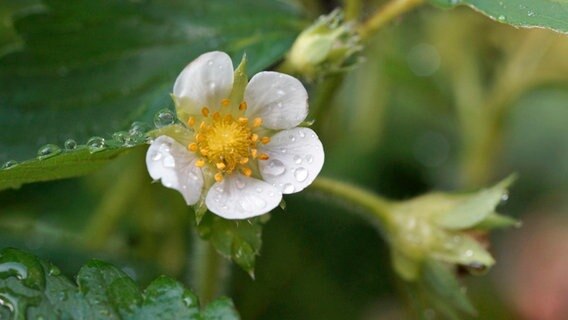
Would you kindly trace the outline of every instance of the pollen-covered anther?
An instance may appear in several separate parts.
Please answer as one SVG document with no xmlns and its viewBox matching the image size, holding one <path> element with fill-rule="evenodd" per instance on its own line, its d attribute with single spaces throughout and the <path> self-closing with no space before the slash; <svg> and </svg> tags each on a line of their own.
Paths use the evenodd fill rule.
<svg viewBox="0 0 568 320">
<path fill-rule="evenodd" d="M 224 99 L 222 99 L 221 102 L 220 102 L 223 107 L 225 107 L 229 105 L 230 104 L 230 100 L 226 98 Z"/>
<path fill-rule="evenodd" d="M 238 119 L 239 123 L 243 124 L 247 124 L 248 122 L 248 118 L 244 117 L 239 117 Z"/>
<path fill-rule="evenodd" d="M 258 159 L 261 160 L 267 160 L 269 159 L 269 155 L 265 153 L 262 153 L 258 155 Z"/>
<path fill-rule="evenodd" d="M 219 112 L 215 112 L 214 114 L 213 112 L 213 118 L 216 122 L 217 121 L 221 120 L 222 117 Z"/>
<path fill-rule="evenodd" d="M 250 153 L 253 159 L 257 158 L 257 153 L 258 153 L 257 149 L 252 149 L 251 148 Z"/>
<path fill-rule="evenodd" d="M 210 112 L 208 108 L 207 107 L 203 107 L 201 110 L 201 112 L 204 117 L 208 117 L 208 116 Z"/>
<path fill-rule="evenodd" d="M 258 141 L 259 136 L 256 134 L 252 134 L 251 137 L 251 141 L 255 143 L 256 142 Z"/>
<path fill-rule="evenodd" d="M 217 169 L 222 170 L 226 168 L 226 166 L 223 162 L 220 162 L 216 163 L 216 165 Z"/>
<path fill-rule="evenodd" d="M 192 116 L 190 116 L 187 122 L 188 126 L 193 127 L 195 124 L 195 118 Z"/>
<path fill-rule="evenodd" d="M 194 152 L 198 150 L 198 146 L 197 143 L 192 143 L 188 145 L 188 149 L 189 151 Z"/>
<path fill-rule="evenodd" d="M 246 110 L 248 106 L 246 102 L 244 101 L 240 103 L 239 106 L 239 110 L 244 111 Z"/>
<path fill-rule="evenodd" d="M 217 182 L 221 182 L 223 179 L 223 174 L 221 172 L 217 172 L 214 176 L 214 178 Z"/>
<path fill-rule="evenodd" d="M 195 166 L 198 167 L 203 167 L 205 164 L 205 160 L 201 159 L 199 159 L 195 161 Z"/>
<path fill-rule="evenodd" d="M 249 162 L 249 158 L 247 157 L 243 157 L 245 158 L 241 158 L 239 162 L 239 163 L 243 165 Z"/>
<path fill-rule="evenodd" d="M 250 177 L 252 175 L 252 171 L 251 169 L 247 167 L 243 167 L 241 170 L 244 175 L 248 177 Z"/>
<path fill-rule="evenodd" d="M 254 128 L 261 126 L 263 122 L 262 118 L 258 117 L 253 119 L 253 127 L 256 127 Z"/>
<path fill-rule="evenodd" d="M 271 140 L 271 138 L 266 136 L 261 138 L 261 142 L 264 144 L 268 144 Z"/>
</svg>

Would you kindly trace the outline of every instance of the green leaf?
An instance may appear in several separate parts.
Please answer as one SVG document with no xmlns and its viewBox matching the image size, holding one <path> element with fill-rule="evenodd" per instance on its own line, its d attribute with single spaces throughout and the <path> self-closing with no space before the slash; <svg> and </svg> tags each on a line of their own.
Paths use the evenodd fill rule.
<svg viewBox="0 0 568 320">
<path fill-rule="evenodd" d="M 85 146 L 81 146 L 76 149 L 68 151 L 57 151 L 58 153 L 48 158 L 29 160 L 19 163 L 14 162 L 7 167 L 0 170 L 0 190 L 11 188 L 17 188 L 27 183 L 54 180 L 84 175 L 96 170 L 105 165 L 110 161 L 123 154 L 130 151 L 133 147 L 112 147 L 103 149 L 96 151 Z"/>
<path fill-rule="evenodd" d="M 426 260 L 423 267 L 422 284 L 431 297 L 433 301 L 444 301 L 443 305 L 450 306 L 450 307 L 446 313 L 452 314 L 451 309 L 453 308 L 472 315 L 476 313 L 475 309 L 463 291 L 452 270 L 443 264 L 432 260 Z"/>
<path fill-rule="evenodd" d="M 300 23 L 297 12 L 291 5 L 275 0 L 248 0 L 236 2 L 230 0 L 192 1 L 159 0 L 151 1 L 106 0 L 102 1 L 78 0 L 71 3 L 65 0 L 44 0 L 41 6 L 27 0 L 16 7 L 22 11 L 11 20 L 16 33 L 9 37 L 21 42 L 18 50 L 0 51 L 0 163 L 13 160 L 21 161 L 34 157 L 41 146 L 50 143 L 62 145 L 65 140 L 71 138 L 83 144 L 92 136 L 109 137 L 112 133 L 126 128 L 135 120 L 150 121 L 156 111 L 172 104 L 169 94 L 177 75 L 185 65 L 202 53 L 213 50 L 224 50 L 237 59 L 247 52 L 249 72 L 257 72 L 273 64 L 282 57 L 298 32 Z M 35 162 L 32 167 L 38 170 L 33 175 L 24 170 L 11 171 L 9 185 L 16 185 L 22 182 L 41 181 L 84 174 L 90 170 L 76 170 L 86 162 L 105 162 L 101 156 L 91 157 L 83 152 L 73 157 L 72 165 L 67 169 L 67 159 L 58 160 L 57 174 L 49 174 L 49 162 Z M 84 167 L 97 167 L 86 163 Z"/>
<path fill-rule="evenodd" d="M 14 249 L 8 248 L 0 251 L 0 307 L 0 316 L 7 316 L 11 313 L 13 319 L 137 319 L 192 319 L 199 320 L 218 319 L 231 320 L 240 318 L 229 300 L 225 298 L 214 301 L 201 311 L 197 297 L 175 280 L 162 275 L 155 280 L 142 292 L 131 278 L 118 269 L 107 263 L 95 260 L 91 261 L 81 268 L 77 277 L 77 286 L 60 274 L 58 268 L 27 253 Z"/>
<path fill-rule="evenodd" d="M 468 0 L 430 0 L 431 3 L 444 7 L 450 7 L 458 5 L 467 5 L 495 20 L 516 26 L 529 28 L 536 27 L 545 28 L 564 33 L 568 33 L 568 0 Z"/>
<path fill-rule="evenodd" d="M 262 222 L 260 218 L 254 218 L 246 221 L 230 220 L 226 220 L 211 213 L 205 215 L 199 225 L 197 226 L 200 237 L 209 241 L 221 255 L 232 260 L 253 277 L 254 277 L 254 267 L 256 256 L 259 254 L 262 242 L 261 238 L 262 226 Z"/>
<path fill-rule="evenodd" d="M 499 214 L 494 212 L 489 214 L 485 219 L 478 224 L 475 225 L 475 229 L 486 230 L 494 229 L 498 228 L 521 227 L 521 222 L 513 218 Z"/>
<path fill-rule="evenodd" d="M 452 230 L 466 229 L 474 226 L 482 221 L 490 214 L 494 212 L 495 208 L 507 193 L 507 190 L 511 183 L 516 179 L 514 175 L 511 175 L 491 188 L 482 190 L 464 199 L 453 208 L 436 219 L 437 224 L 445 228 Z"/>
</svg>

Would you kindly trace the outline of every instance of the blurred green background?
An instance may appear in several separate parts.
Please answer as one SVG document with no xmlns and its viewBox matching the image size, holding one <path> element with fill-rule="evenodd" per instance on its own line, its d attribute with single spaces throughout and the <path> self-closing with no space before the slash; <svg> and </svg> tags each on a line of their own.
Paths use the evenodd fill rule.
<svg viewBox="0 0 568 320">
<path fill-rule="evenodd" d="M 463 276 L 480 319 L 564 319 L 568 312 L 568 278 L 560 270 L 568 270 L 568 199 L 568 37 L 550 31 L 518 29 L 492 21 L 466 7 L 447 11 L 425 6 L 399 19 L 373 36 L 363 54 L 364 61 L 346 75 L 338 93 L 313 125 L 326 148 L 326 162 L 322 174 L 360 185 L 392 199 L 405 199 L 432 190 L 469 190 L 488 185 L 515 171 L 520 177 L 500 211 L 523 220 L 523 228 L 494 233 L 491 246 L 498 265 L 484 277 Z M 0 193 L 0 247 L 12 246 L 30 251 L 58 265 L 70 277 L 91 257 L 113 262 L 144 285 L 160 274 L 167 274 L 187 283 L 192 266 L 191 255 L 193 237 L 190 213 L 179 194 L 152 183 L 144 167 L 144 147 L 140 147 L 93 174 L 80 178 L 28 185 Z M 233 264 L 230 268 L 224 293 L 233 299 L 243 319 L 364 319 L 437 318 L 430 309 L 407 314 L 408 305 L 401 284 L 390 267 L 388 248 L 374 227 L 359 216 L 308 191 L 286 197 L 286 210 L 276 209 L 263 230 L 263 247 L 257 262 L 255 281 Z M 308 16 L 333 8 L 337 3 L 309 2 Z M 382 1 L 365 3 L 365 13 L 380 5 Z M 14 36 L 2 28 L 0 38 Z M 308 87 L 317 95 L 318 85 L 312 83 Z"/>
</svg>

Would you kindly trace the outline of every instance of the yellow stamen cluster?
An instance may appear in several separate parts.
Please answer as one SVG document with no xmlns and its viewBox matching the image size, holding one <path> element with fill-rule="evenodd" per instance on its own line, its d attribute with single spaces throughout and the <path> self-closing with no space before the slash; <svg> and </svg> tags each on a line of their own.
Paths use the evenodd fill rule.
<svg viewBox="0 0 568 320">
<path fill-rule="evenodd" d="M 268 154 L 258 152 L 257 143 L 267 144 L 271 139 L 265 136 L 261 137 L 253 131 L 262 125 L 262 119 L 257 117 L 251 120 L 244 116 L 244 112 L 247 108 L 246 102 L 241 102 L 238 107 L 240 116 L 235 117 L 231 114 L 223 114 L 219 112 L 211 112 L 208 107 L 202 107 L 201 112 L 202 117 L 198 126 L 195 117 L 190 117 L 187 122 L 188 126 L 195 131 L 194 141 L 187 145 L 188 150 L 197 154 L 199 158 L 194 164 L 198 167 L 209 165 L 217 172 L 213 175 L 216 181 L 222 181 L 224 175 L 229 174 L 236 170 L 240 170 L 246 176 L 252 176 L 252 170 L 248 165 L 251 159 L 268 160 Z M 230 99 L 224 99 L 220 102 L 222 109 L 230 105 Z"/>
</svg>

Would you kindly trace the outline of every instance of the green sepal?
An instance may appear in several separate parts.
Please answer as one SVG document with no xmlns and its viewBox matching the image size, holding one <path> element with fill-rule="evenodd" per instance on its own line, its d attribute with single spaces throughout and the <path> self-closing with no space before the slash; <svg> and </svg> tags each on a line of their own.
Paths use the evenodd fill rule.
<svg viewBox="0 0 568 320">
<path fill-rule="evenodd" d="M 244 94 L 246 87 L 248 83 L 248 78 L 246 70 L 247 65 L 247 61 L 246 54 L 243 54 L 242 58 L 240 63 L 234 72 L 234 76 L 233 87 L 229 97 L 230 103 L 230 108 L 238 108 L 239 104 L 244 101 Z"/>
<path fill-rule="evenodd" d="M 508 188 L 516 178 L 516 175 L 511 175 L 492 187 L 487 189 L 482 190 L 468 197 L 463 200 L 450 210 L 439 216 L 435 220 L 438 225 L 446 229 L 453 230 L 458 230 L 470 228 L 481 222 L 490 214 L 494 212 L 496 207 L 507 193 Z"/>
</svg>

